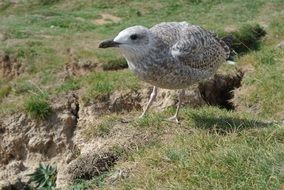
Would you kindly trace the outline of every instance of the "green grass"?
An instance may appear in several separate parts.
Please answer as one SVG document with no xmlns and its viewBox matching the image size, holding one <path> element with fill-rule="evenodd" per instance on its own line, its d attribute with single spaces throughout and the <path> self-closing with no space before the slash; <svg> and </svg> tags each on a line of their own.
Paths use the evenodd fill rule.
<svg viewBox="0 0 284 190">
<path fill-rule="evenodd" d="M 161 115 L 154 114 L 150 114 L 145 117 L 141 118 L 140 118 L 132 123 L 133 126 L 137 128 L 143 128 L 154 127 L 158 129 L 160 127 L 164 124 L 166 123 L 163 123 L 163 118 L 161 118 Z"/>
<path fill-rule="evenodd" d="M 231 137 L 235 134 L 225 137 L 215 134 L 209 134 L 205 131 L 199 131 L 194 134 L 188 135 L 177 135 L 170 143 L 164 144 L 159 144 L 134 156 L 134 162 L 138 162 L 139 165 L 135 172 L 136 175 L 124 181 L 121 185 L 122 189 L 131 187 L 130 189 L 144 188 L 149 189 L 278 189 L 283 182 L 280 175 L 280 170 L 283 165 L 283 145 L 279 145 L 275 140 L 275 136 L 283 135 L 283 131 L 274 129 L 266 131 L 266 135 L 264 135 L 264 139 L 258 139 L 253 137 L 253 132 L 240 133 L 235 137 Z M 277 142 L 283 142 L 283 138 L 279 140 Z M 277 134 L 271 138 L 272 133 Z M 267 142 L 269 138 L 273 140 Z"/>
<path fill-rule="evenodd" d="M 121 88 L 125 80 L 122 76 L 115 79 L 121 81 L 114 83 L 104 82 L 94 84 L 88 80 L 77 79 L 79 85 L 65 84 L 54 74 L 62 72 L 65 63 L 68 63 L 68 56 L 65 49 L 70 48 L 74 49 L 74 53 L 78 58 L 85 57 L 102 62 L 107 63 L 102 66 L 105 70 L 122 68 L 126 66 L 124 61 L 118 64 L 113 64 L 113 61 L 120 57 L 116 51 L 102 50 L 95 49 L 99 40 L 113 37 L 122 29 L 128 26 L 139 24 L 149 26 L 162 21 L 180 21 L 184 20 L 194 24 L 198 24 L 215 31 L 223 33 L 225 27 L 230 26 L 237 28 L 250 24 L 253 24 L 262 19 L 270 21 L 269 32 L 279 35 L 283 33 L 282 26 L 283 11 L 281 11 L 284 7 L 282 1 L 276 1 L 268 2 L 261 0 L 250 2 L 245 2 L 241 0 L 233 1 L 208 1 L 204 0 L 182 1 L 173 2 L 168 0 L 160 2 L 152 0 L 147 3 L 139 1 L 124 1 L 118 0 L 110 4 L 103 1 L 98 1 L 94 2 L 89 0 L 82 3 L 75 0 L 69 1 L 39 1 L 34 0 L 15 4 L 17 5 L 6 2 L 1 5 L 2 10 L 0 24 L 2 28 L 0 32 L 5 34 L 8 39 L 0 44 L 0 51 L 19 57 L 25 65 L 29 75 L 25 80 L 29 80 L 39 76 L 42 78 L 42 86 L 48 86 L 55 97 L 59 93 L 87 87 L 86 99 L 94 98 L 98 96 L 110 93 L 114 90 Z M 122 22 L 99 25 L 95 24 L 94 20 L 100 18 L 100 14 L 106 12 L 122 18 Z M 273 14 L 262 14 L 266 11 L 266 7 L 270 7 Z M 65 90 L 56 90 L 62 85 Z M 200 12 L 207 12 L 207 14 L 200 14 Z M 129 76 L 129 80 L 132 80 L 133 76 Z M 124 88 L 128 88 L 127 82 Z M 247 21 L 252 19 L 252 23 Z M 9 43 L 12 39 L 14 43 Z M 59 41 L 61 43 L 53 43 Z M 54 85 L 54 81 L 58 82 Z"/>
<path fill-rule="evenodd" d="M 59 93 L 62 92 L 67 92 L 76 90 L 80 88 L 78 80 L 74 78 L 72 78 L 68 80 L 64 83 L 60 85 L 62 86 L 60 86 L 55 90 Z"/>
<path fill-rule="evenodd" d="M 130 89 L 134 90 L 138 88 L 139 88 L 139 83 L 137 78 L 131 74 L 130 75 L 130 71 L 126 70 L 124 71 L 118 72 L 114 71 L 104 72 L 95 72 L 80 79 L 82 85 L 88 84 L 92 84 L 90 86 L 86 85 L 86 90 L 84 94 L 83 95 L 83 100 L 87 101 L 99 99 L 103 99 L 111 93 L 115 91 L 116 90 L 121 90 Z"/>
<path fill-rule="evenodd" d="M 255 109 L 251 111 L 253 111 L 266 118 L 283 119 L 283 115 L 281 115 L 281 111 L 283 111 L 284 99 L 284 87 L 282 83 L 284 79 L 283 73 L 284 71 L 283 63 L 284 55 L 282 50 L 277 50 L 273 48 L 267 47 L 263 47 L 261 51 L 257 52 L 250 56 L 253 62 L 255 72 L 244 78 L 243 85 L 243 89 L 249 89 L 248 92 L 236 98 L 238 99 L 237 103 L 242 106 L 247 107 L 247 110 L 243 110 L 246 111 L 251 109 L 249 108 Z M 248 60 L 246 59 L 241 59 L 240 63 L 245 65 Z"/>
<path fill-rule="evenodd" d="M 136 165 L 132 172 L 135 174 L 124 180 L 115 188 L 120 189 L 137 189 L 141 188 L 148 189 L 278 189 L 284 181 L 283 174 L 280 173 L 284 166 L 284 144 L 284 132 L 283 127 L 259 121 L 248 115 L 231 112 L 210 107 L 203 107 L 205 108 L 195 110 L 191 109 L 184 109 L 182 114 L 184 121 L 180 126 L 174 126 L 164 127 L 164 135 L 169 129 L 171 135 L 170 139 L 158 142 L 147 148 L 141 148 L 131 154 L 128 159 L 128 165 Z M 175 128 L 189 128 L 190 132 L 180 132 Z M 124 161 L 120 161 L 116 167 L 120 168 L 124 165 Z M 147 125 L 153 127 L 152 122 Z M 110 188 L 107 185 L 105 189 Z"/>
<path fill-rule="evenodd" d="M 36 94 L 31 96 L 26 100 L 26 101 L 24 105 L 25 106 L 25 110 L 27 113 L 27 114 L 36 119 L 46 119 L 52 112 L 52 110 L 50 104 L 46 95 L 40 94 Z"/>
</svg>

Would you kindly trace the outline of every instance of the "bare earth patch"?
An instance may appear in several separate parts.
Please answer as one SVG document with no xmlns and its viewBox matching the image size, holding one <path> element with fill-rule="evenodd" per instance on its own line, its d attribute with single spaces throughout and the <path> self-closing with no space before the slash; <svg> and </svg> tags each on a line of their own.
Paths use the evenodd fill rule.
<svg viewBox="0 0 284 190">
<path fill-rule="evenodd" d="M 17 58 L 9 56 L 10 55 L 5 55 L 1 56 L 0 54 L 0 78 L 1 76 L 5 78 L 11 79 L 21 74 L 23 71 L 24 70 L 22 64 Z"/>
<path fill-rule="evenodd" d="M 92 22 L 94 22 L 94 24 L 100 25 L 112 23 L 117 23 L 121 21 L 122 20 L 121 18 L 108 13 L 102 13 L 101 16 L 103 18 L 97 19 L 96 19 Z"/>
<path fill-rule="evenodd" d="M 53 104 L 53 114 L 45 121 L 41 121 L 33 120 L 23 113 L 17 113 L 0 118 L 0 130 L 1 128 L 0 139 L 0 189 L 11 187 L 15 184 L 17 184 L 20 179 L 23 185 L 28 182 L 28 178 L 26 174 L 30 173 L 42 162 L 47 162 L 57 166 L 59 170 L 76 157 L 76 148 L 73 142 L 72 137 L 77 125 L 77 113 L 79 108 L 76 96 L 71 95 L 69 96 L 62 97 L 57 102 Z M 17 189 L 22 189 L 22 187 Z"/>
<path fill-rule="evenodd" d="M 58 171 L 57 180 L 57 186 L 63 189 L 67 188 L 74 179 L 89 179 L 111 169 L 120 158 L 116 150 L 130 151 L 158 139 L 169 139 L 172 128 L 169 131 L 165 125 L 163 135 L 159 134 L 154 130 L 150 128 L 144 129 L 135 127 L 135 114 L 123 114 L 139 110 L 139 113 L 147 103 L 151 90 L 151 86 L 141 90 L 135 91 L 117 91 L 109 95 L 102 101 L 96 101 L 86 104 L 82 104 L 77 95 L 73 94 L 56 98 L 53 103 L 53 114 L 45 121 L 36 121 L 21 113 L 14 114 L 0 121 L 0 170 L 0 187 L 6 187 L 17 184 L 17 178 L 21 179 L 23 186 L 28 180 L 26 174 L 31 173 L 40 162 L 48 163 L 57 167 Z M 156 100 L 150 112 L 161 111 L 166 108 L 175 106 L 177 102 L 177 91 L 160 89 Z M 239 85 L 240 81 L 238 75 L 220 75 L 215 77 L 203 84 L 207 89 L 217 89 L 218 86 L 229 93 L 234 87 L 234 78 L 238 79 Z M 208 104 L 207 99 L 203 99 L 202 93 L 206 93 L 204 88 L 201 94 L 199 88 L 195 86 L 186 91 L 183 104 L 192 107 L 196 107 Z M 114 174 L 113 178 L 118 178 L 126 175 L 124 169 Z M 180 133 L 190 132 L 182 128 Z M 231 82 L 225 83 L 224 78 Z M 222 101 L 230 101 L 226 99 Z"/>
</svg>

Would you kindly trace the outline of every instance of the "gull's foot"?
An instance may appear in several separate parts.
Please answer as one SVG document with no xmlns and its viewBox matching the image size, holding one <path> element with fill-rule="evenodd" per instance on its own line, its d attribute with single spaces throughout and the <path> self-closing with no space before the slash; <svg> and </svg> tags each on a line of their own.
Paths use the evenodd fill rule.
<svg viewBox="0 0 284 190">
<path fill-rule="evenodd" d="M 171 117 L 166 120 L 172 122 L 179 124 L 179 120 L 177 116 L 175 115 Z"/>
</svg>

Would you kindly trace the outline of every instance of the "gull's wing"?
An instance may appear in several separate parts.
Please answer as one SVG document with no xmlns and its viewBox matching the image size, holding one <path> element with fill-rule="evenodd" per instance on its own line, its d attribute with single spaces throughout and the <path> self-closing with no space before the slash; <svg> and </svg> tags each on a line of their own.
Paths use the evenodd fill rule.
<svg viewBox="0 0 284 190">
<path fill-rule="evenodd" d="M 221 41 L 216 37 L 216 35 L 206 30 L 201 27 L 193 25 L 183 26 L 179 31 L 179 37 L 173 45 L 170 50 L 172 55 L 181 65 L 188 66 L 195 69 L 206 70 L 215 70 L 220 64 L 226 60 L 226 52 Z"/>
</svg>

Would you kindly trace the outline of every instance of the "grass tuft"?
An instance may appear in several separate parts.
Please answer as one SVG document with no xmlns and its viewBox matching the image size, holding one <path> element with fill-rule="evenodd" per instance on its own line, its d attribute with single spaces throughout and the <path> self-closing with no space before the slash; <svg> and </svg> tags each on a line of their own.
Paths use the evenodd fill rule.
<svg viewBox="0 0 284 190">
<path fill-rule="evenodd" d="M 48 100 L 47 96 L 42 94 L 36 94 L 34 95 L 33 95 L 27 99 L 24 105 L 25 109 L 26 112 L 32 117 L 36 119 L 45 119 L 52 114 L 52 110 Z"/>
</svg>

